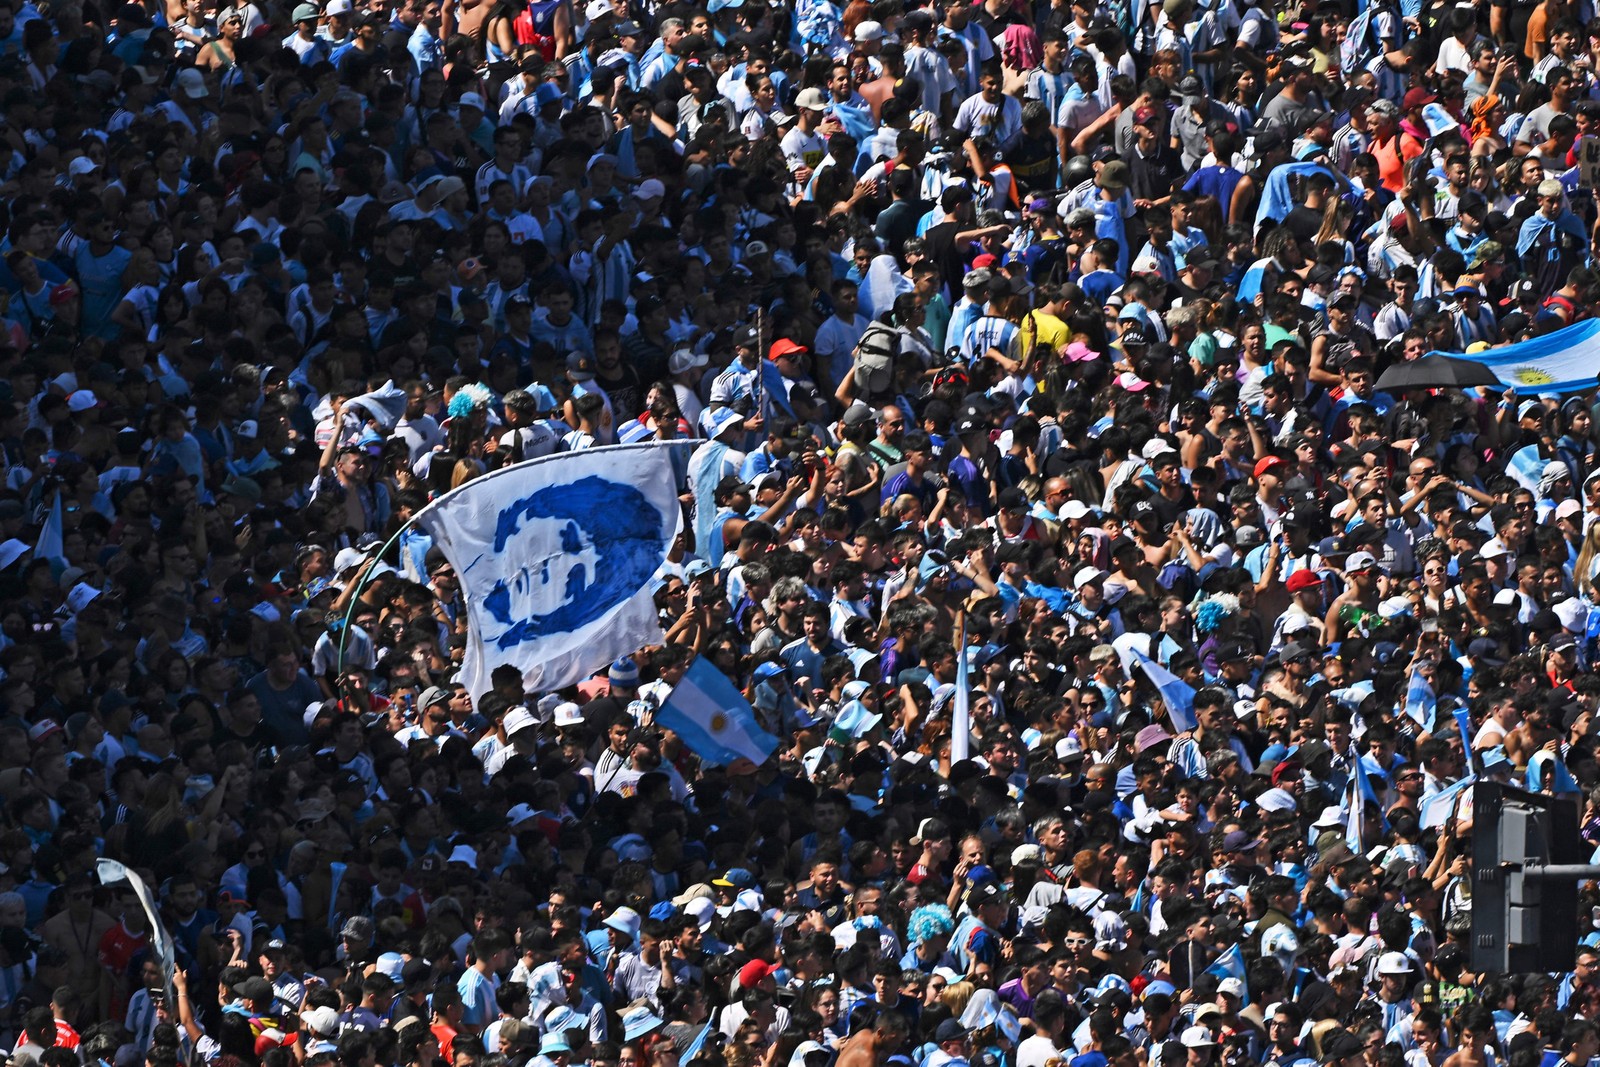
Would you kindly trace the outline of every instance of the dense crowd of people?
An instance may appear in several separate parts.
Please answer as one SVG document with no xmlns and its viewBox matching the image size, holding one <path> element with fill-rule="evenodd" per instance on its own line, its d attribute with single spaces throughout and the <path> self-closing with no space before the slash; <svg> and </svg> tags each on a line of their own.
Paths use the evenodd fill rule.
<svg viewBox="0 0 1600 1067">
<path fill-rule="evenodd" d="M 0 450 L 0 1034 L 14 1067 L 966 1067 L 1587 1067 L 1600 1052 L 1600 889 L 1581 887 L 1571 973 L 1481 974 L 1472 964 L 1472 780 L 1575 797 L 1587 842 L 1600 847 L 1595 662 L 1600 653 L 1600 476 L 1593 386 L 1468 385 L 1419 373 L 1429 352 L 1479 353 L 1573 327 L 1600 310 L 1591 160 L 1600 125 L 1600 19 L 1586 2 L 1411 0 L 977 0 L 669 0 L 4 1 L 0 6 Z M 556 692 L 531 691 L 509 663 L 478 693 L 458 679 L 472 611 L 449 559 L 412 520 L 440 495 L 509 464 L 600 446 L 684 440 L 683 534 L 651 582 L 663 638 Z M 779 746 L 768 760 L 713 765 L 655 717 L 697 657 L 736 684 Z"/>
</svg>

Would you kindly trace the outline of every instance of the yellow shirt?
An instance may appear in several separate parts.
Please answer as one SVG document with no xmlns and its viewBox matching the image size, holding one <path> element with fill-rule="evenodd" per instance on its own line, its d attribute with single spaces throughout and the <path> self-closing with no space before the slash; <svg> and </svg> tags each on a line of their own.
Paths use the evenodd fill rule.
<svg viewBox="0 0 1600 1067">
<path fill-rule="evenodd" d="M 1047 345 L 1056 353 L 1069 343 L 1071 335 L 1069 327 L 1056 316 L 1042 311 L 1035 310 L 1028 313 L 1019 324 L 1013 347 L 1012 358 L 1025 363 L 1034 348 L 1040 345 Z"/>
</svg>

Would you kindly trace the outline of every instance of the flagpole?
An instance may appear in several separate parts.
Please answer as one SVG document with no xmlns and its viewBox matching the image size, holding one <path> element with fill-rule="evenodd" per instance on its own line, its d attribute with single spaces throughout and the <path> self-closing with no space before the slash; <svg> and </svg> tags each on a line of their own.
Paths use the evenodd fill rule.
<svg viewBox="0 0 1600 1067">
<path fill-rule="evenodd" d="M 966 651 L 967 641 L 966 619 L 964 611 L 961 619 L 959 644 L 957 648 L 957 673 L 953 703 L 950 760 L 952 765 L 970 757 L 970 735 L 971 731 L 968 662 Z"/>
<path fill-rule="evenodd" d="M 566 452 L 558 452 L 498 468 L 479 476 L 442 494 L 421 508 L 398 528 L 371 558 L 375 561 L 384 557 L 404 533 L 435 507 L 456 494 L 489 479 L 570 454 Z M 336 673 L 342 676 L 349 627 L 355 609 L 366 586 L 370 583 L 372 567 L 368 566 L 360 576 L 345 611 L 341 627 L 336 667 Z M 697 438 L 676 438 L 670 439 L 604 446 L 588 450 L 592 452 L 631 451 L 661 447 L 670 448 L 692 445 L 697 447 L 704 442 Z"/>
</svg>

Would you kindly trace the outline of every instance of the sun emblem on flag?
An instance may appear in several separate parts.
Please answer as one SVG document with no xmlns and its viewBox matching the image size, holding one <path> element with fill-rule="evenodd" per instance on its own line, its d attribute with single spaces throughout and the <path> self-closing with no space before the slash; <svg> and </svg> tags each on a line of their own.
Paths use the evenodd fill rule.
<svg viewBox="0 0 1600 1067">
<path fill-rule="evenodd" d="M 728 721 L 727 716 L 721 711 L 713 713 L 709 721 L 709 726 L 712 733 L 720 733 L 726 729 L 728 725 Z"/>
<path fill-rule="evenodd" d="M 1538 386 L 1548 385 L 1554 383 L 1555 379 L 1553 375 L 1546 371 L 1534 366 L 1515 367 L 1511 375 L 1515 383 L 1519 385 Z"/>
</svg>

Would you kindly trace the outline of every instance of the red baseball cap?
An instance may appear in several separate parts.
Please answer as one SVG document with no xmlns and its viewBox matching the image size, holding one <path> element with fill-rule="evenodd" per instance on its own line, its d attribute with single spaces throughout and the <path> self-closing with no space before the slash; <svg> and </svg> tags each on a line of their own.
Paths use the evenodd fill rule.
<svg viewBox="0 0 1600 1067">
<path fill-rule="evenodd" d="M 1420 87 L 1416 87 L 1409 90 L 1404 96 L 1401 108 L 1402 112 L 1420 108 L 1437 100 L 1437 96 Z"/>
<path fill-rule="evenodd" d="M 1275 466 L 1287 464 L 1287 462 L 1282 456 L 1270 455 L 1257 461 L 1253 469 L 1253 476 L 1258 478 Z"/>
<path fill-rule="evenodd" d="M 1294 593 L 1305 589 L 1322 587 L 1323 583 L 1315 572 L 1307 569 L 1297 571 L 1290 575 L 1286 582 L 1286 587 L 1289 592 Z"/>
<path fill-rule="evenodd" d="M 775 964 L 771 964 L 758 960 L 751 960 L 742 967 L 738 973 L 739 984 L 742 989 L 753 989 L 763 980 L 770 976 L 777 968 Z"/>
<path fill-rule="evenodd" d="M 771 345 L 768 355 L 769 360 L 774 361 L 785 356 L 805 353 L 809 350 L 805 346 L 787 338 L 780 338 Z"/>
</svg>

